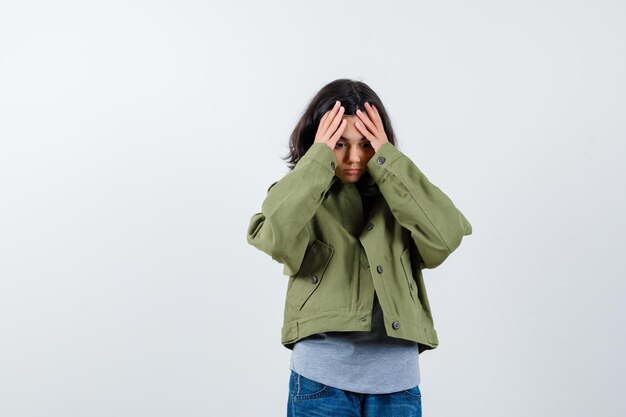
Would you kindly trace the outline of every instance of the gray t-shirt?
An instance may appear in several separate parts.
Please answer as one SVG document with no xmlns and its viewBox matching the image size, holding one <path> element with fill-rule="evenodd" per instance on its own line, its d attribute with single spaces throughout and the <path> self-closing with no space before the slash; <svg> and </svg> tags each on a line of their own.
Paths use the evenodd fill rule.
<svg viewBox="0 0 626 417">
<path fill-rule="evenodd" d="M 362 331 L 346 332 L 330 332 L 315 334 L 297 341 L 292 349 L 290 368 L 305 377 L 326 385 L 358 393 L 378 394 L 395 392 L 414 387 L 420 383 L 418 343 L 390 337 L 386 333 L 383 321 L 383 313 L 375 293 L 374 299 L 371 332 Z"/>
</svg>

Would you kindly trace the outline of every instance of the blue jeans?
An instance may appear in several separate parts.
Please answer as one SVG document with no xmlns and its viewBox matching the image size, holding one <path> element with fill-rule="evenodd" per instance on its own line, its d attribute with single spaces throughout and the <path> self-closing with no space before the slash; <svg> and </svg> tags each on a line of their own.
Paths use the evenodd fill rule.
<svg viewBox="0 0 626 417">
<path fill-rule="evenodd" d="M 287 417 L 390 417 L 421 417 L 421 393 L 418 385 L 406 390 L 385 394 L 367 394 L 348 391 L 322 384 L 307 378 L 292 370 L 289 382 L 289 396 L 287 404 Z"/>
</svg>

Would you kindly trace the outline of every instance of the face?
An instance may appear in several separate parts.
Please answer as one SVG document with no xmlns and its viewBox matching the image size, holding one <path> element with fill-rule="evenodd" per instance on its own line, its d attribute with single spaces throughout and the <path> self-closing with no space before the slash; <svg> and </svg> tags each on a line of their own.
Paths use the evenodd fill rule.
<svg viewBox="0 0 626 417">
<path fill-rule="evenodd" d="M 367 163 L 371 158 L 375 152 L 368 139 L 363 136 L 362 133 L 353 125 L 360 119 L 355 115 L 342 117 L 347 123 L 342 136 L 337 142 L 334 151 L 337 161 L 337 166 L 335 170 L 335 174 L 343 183 L 353 183 L 358 181 L 367 170 Z M 358 169 L 354 172 L 347 171 L 349 169 Z"/>
</svg>

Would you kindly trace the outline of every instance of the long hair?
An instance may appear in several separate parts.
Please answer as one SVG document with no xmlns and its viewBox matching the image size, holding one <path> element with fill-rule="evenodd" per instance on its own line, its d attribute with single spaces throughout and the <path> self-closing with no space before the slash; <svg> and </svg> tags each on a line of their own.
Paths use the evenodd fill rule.
<svg viewBox="0 0 626 417">
<path fill-rule="evenodd" d="M 381 118 L 388 141 L 395 146 L 396 140 L 392 125 L 384 106 L 377 94 L 366 84 L 360 81 L 345 79 L 337 79 L 327 84 L 312 98 L 290 136 L 289 143 L 289 153 L 281 158 L 286 161 L 291 171 L 314 142 L 320 121 L 324 114 L 334 106 L 335 102 L 339 100 L 344 108 L 344 116 L 355 115 L 358 108 L 367 115 L 364 105 L 365 101 L 375 105 Z"/>
</svg>

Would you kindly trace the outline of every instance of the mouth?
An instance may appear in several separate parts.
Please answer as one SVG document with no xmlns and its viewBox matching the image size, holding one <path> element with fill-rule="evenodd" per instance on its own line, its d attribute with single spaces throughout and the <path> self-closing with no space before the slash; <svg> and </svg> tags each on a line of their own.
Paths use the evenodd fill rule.
<svg viewBox="0 0 626 417">
<path fill-rule="evenodd" d="M 358 174 L 363 170 L 359 169 L 345 169 L 344 171 L 349 175 L 354 175 Z"/>
</svg>

